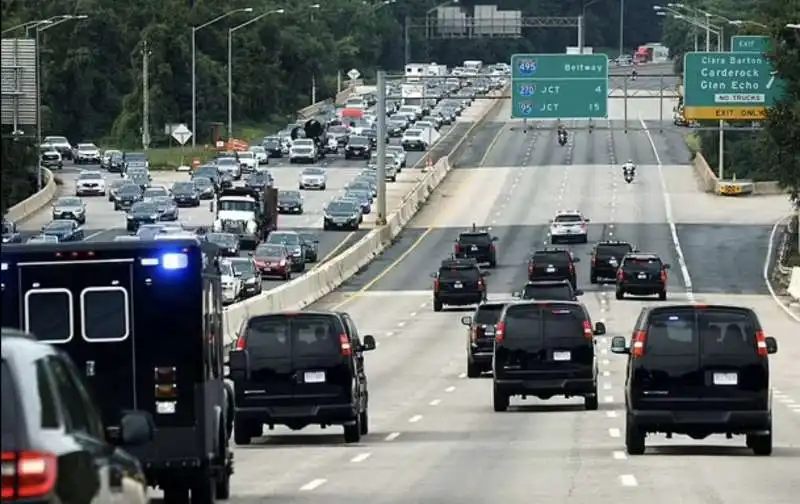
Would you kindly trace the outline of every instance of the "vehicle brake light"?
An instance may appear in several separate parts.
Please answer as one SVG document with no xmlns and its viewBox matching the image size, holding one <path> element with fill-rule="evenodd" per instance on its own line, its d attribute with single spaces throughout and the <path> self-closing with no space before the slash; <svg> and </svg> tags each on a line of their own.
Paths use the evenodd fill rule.
<svg viewBox="0 0 800 504">
<path fill-rule="evenodd" d="M 341 334 L 339 339 L 340 341 L 340 349 L 341 355 L 346 357 L 352 355 L 352 350 L 349 338 L 345 333 Z"/>
<path fill-rule="evenodd" d="M 36 452 L 2 452 L 2 500 L 38 498 L 45 497 L 53 491 L 56 482 L 57 468 L 57 462 L 55 454 Z"/>
<path fill-rule="evenodd" d="M 460 248 L 461 248 L 459 244 L 455 244 L 454 248 L 454 252 L 457 254 L 460 253 Z"/>
<path fill-rule="evenodd" d="M 667 272 L 664 270 L 662 270 L 660 274 L 661 282 L 666 284 L 667 280 Z"/>
<path fill-rule="evenodd" d="M 758 357 L 768 357 L 768 351 L 766 343 L 766 334 L 762 331 L 758 331 L 756 334 L 756 347 Z"/>
<path fill-rule="evenodd" d="M 242 350 L 246 349 L 246 342 L 244 337 L 239 337 L 237 340 L 236 345 L 236 349 L 238 350 Z"/>
<path fill-rule="evenodd" d="M 494 251 L 495 249 L 495 248 L 494 244 L 489 244 L 489 251 Z"/>
<path fill-rule="evenodd" d="M 504 322 L 500 322 L 496 325 L 495 338 L 495 339 L 498 343 L 502 343 L 504 340 L 505 324 Z"/>
<path fill-rule="evenodd" d="M 529 274 L 532 274 L 534 272 L 535 264 L 532 262 L 531 261 L 528 265 L 528 270 Z"/>
<path fill-rule="evenodd" d="M 478 338 L 478 328 L 477 326 L 473 326 L 471 332 L 471 339 L 472 341 L 476 341 Z"/>
<path fill-rule="evenodd" d="M 617 280 L 624 280 L 624 276 L 625 276 L 623 271 L 621 268 L 617 270 Z"/>
<path fill-rule="evenodd" d="M 477 283 L 479 289 L 482 290 L 485 288 L 485 285 L 483 280 L 481 279 L 479 279 Z"/>
<path fill-rule="evenodd" d="M 588 340 L 589 340 L 593 339 L 594 333 L 590 322 L 586 320 L 583 321 L 583 326 L 584 338 Z"/>
<path fill-rule="evenodd" d="M 646 331 L 639 331 L 635 333 L 632 343 L 632 357 L 642 357 L 644 353 L 644 349 L 646 340 Z"/>
<path fill-rule="evenodd" d="M 591 265 L 594 266 L 596 265 L 596 258 L 593 254 L 591 257 Z"/>
<path fill-rule="evenodd" d="M 571 261 L 569 264 L 569 271 L 572 272 L 574 271 L 574 265 Z"/>
<path fill-rule="evenodd" d="M 434 292 L 437 293 L 439 292 L 440 288 L 440 281 L 437 279 L 435 279 L 434 282 Z"/>
</svg>

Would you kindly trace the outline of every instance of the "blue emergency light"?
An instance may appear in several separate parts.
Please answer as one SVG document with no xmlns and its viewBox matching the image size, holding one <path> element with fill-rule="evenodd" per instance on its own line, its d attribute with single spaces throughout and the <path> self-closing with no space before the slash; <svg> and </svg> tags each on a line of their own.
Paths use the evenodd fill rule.
<svg viewBox="0 0 800 504">
<path fill-rule="evenodd" d="M 188 255 L 184 253 L 165 253 L 159 258 L 142 258 L 139 263 L 143 266 L 157 266 L 160 264 L 163 269 L 168 270 L 184 269 L 188 267 Z"/>
</svg>

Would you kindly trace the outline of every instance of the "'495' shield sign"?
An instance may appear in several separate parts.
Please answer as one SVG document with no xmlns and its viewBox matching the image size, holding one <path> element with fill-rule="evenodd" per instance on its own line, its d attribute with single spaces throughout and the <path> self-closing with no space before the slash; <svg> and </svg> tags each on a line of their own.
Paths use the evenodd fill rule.
<svg viewBox="0 0 800 504">
<path fill-rule="evenodd" d="M 523 76 L 531 76 L 536 73 L 537 69 L 537 59 L 523 59 L 519 61 L 518 69 L 519 73 Z"/>
</svg>

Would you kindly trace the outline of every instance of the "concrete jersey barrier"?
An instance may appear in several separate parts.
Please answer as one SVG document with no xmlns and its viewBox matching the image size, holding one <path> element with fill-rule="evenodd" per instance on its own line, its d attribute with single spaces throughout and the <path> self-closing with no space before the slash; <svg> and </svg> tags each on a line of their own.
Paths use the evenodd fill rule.
<svg viewBox="0 0 800 504">
<path fill-rule="evenodd" d="M 49 204 L 57 194 L 58 187 L 52 172 L 46 168 L 42 168 L 44 172 L 43 177 L 47 182 L 41 191 L 35 193 L 19 203 L 9 208 L 4 217 L 9 220 L 18 223 L 37 213 L 41 209 Z"/>
<path fill-rule="evenodd" d="M 791 269 L 791 273 L 789 285 L 787 289 L 788 294 L 792 297 L 795 302 L 800 302 L 800 267 L 794 267 Z"/>
<path fill-rule="evenodd" d="M 773 181 L 756 182 L 749 180 L 724 180 L 720 181 L 714 172 L 710 167 L 702 154 L 698 152 L 694 158 L 692 164 L 698 177 L 701 190 L 705 192 L 725 196 L 766 195 L 775 195 L 784 194 L 787 192 L 781 189 L 778 183 Z"/>
<path fill-rule="evenodd" d="M 421 208 L 452 168 L 450 157 L 446 155 L 438 160 L 433 167 L 409 192 L 395 211 L 388 215 L 386 225 L 372 230 L 355 244 L 330 261 L 303 276 L 284 284 L 260 296 L 242 302 L 226 310 L 224 316 L 225 340 L 229 346 L 234 342 L 243 323 L 252 315 L 304 308 L 332 291 L 358 272 L 387 248 Z M 451 152 L 457 151 L 475 128 L 481 124 L 504 100 L 498 99 L 495 104 L 487 109 L 465 134 Z M 509 92 L 507 87 L 502 94 Z"/>
</svg>

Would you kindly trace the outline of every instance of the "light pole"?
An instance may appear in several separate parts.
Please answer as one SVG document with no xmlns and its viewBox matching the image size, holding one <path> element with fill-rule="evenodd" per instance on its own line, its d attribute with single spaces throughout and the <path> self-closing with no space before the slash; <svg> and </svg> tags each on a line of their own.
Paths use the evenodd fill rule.
<svg viewBox="0 0 800 504">
<path fill-rule="evenodd" d="M 271 14 L 284 14 L 285 10 L 283 9 L 278 9 L 265 12 L 245 22 L 228 29 L 228 52 L 227 56 L 228 64 L 227 63 L 228 81 L 227 97 L 228 103 L 228 137 L 229 139 L 233 138 L 232 83 L 232 66 L 233 62 L 232 53 L 232 38 L 234 33 L 239 30 L 258 21 Z"/>
<path fill-rule="evenodd" d="M 785 27 L 789 29 L 798 30 L 800 31 L 800 23 L 790 23 L 785 25 Z"/>
<path fill-rule="evenodd" d="M 63 15 L 36 22 L 26 27 L 26 31 L 32 28 L 35 29 L 36 70 L 35 75 L 37 99 L 36 103 L 37 125 L 36 142 L 37 150 L 41 149 L 42 136 L 41 103 L 41 75 L 40 52 L 40 33 L 68 21 L 88 19 L 88 15 Z M 39 155 L 37 174 L 37 188 L 40 192 L 43 187 L 43 173 L 41 163 L 41 158 Z"/>
<path fill-rule="evenodd" d="M 622 56 L 624 49 L 624 12 L 625 0 L 620 0 L 619 17 L 619 55 Z"/>
<path fill-rule="evenodd" d="M 770 29 L 767 25 L 762 23 L 749 20 L 732 20 L 725 18 L 721 16 L 716 16 L 726 21 L 729 25 L 738 26 L 744 26 L 749 25 L 754 26 L 765 29 Z"/>
<path fill-rule="evenodd" d="M 312 69 L 311 98 L 311 105 L 314 105 L 316 102 L 316 91 L 317 87 L 316 82 L 316 74 Z M 321 5 L 318 3 L 308 6 L 309 9 L 320 9 Z M 314 16 L 312 11 L 310 17 L 311 24 L 313 25 L 314 21 Z"/>
<path fill-rule="evenodd" d="M 191 27 L 191 47 L 192 99 L 192 147 L 195 148 L 197 136 L 196 125 L 196 107 L 197 103 L 196 94 L 196 36 L 197 32 L 218 22 L 234 14 L 246 12 L 248 13 L 253 11 L 252 7 L 231 10 L 203 24 Z"/>
<path fill-rule="evenodd" d="M 8 28 L 4 30 L 2 30 L 2 34 L 10 33 L 11 32 L 22 29 L 25 29 L 26 33 L 26 38 L 28 37 L 28 33 L 31 28 L 37 26 L 41 24 L 48 24 L 52 22 L 50 19 L 45 19 L 43 20 L 37 20 L 19 24 Z"/>
</svg>

